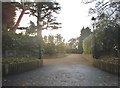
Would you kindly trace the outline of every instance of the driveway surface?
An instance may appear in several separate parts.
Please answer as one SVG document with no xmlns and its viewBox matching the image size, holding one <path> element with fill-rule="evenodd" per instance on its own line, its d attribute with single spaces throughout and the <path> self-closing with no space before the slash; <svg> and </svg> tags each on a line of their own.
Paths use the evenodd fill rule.
<svg viewBox="0 0 120 88">
<path fill-rule="evenodd" d="M 118 78 L 117 76 L 103 71 L 96 68 L 92 66 L 90 62 L 89 62 L 80 55 L 76 54 L 72 55 L 69 55 L 63 58 L 45 59 L 44 60 L 44 65 L 40 68 L 30 71 L 15 75 L 11 76 L 10 76 L 3 78 L 3 86 L 118 86 Z"/>
</svg>

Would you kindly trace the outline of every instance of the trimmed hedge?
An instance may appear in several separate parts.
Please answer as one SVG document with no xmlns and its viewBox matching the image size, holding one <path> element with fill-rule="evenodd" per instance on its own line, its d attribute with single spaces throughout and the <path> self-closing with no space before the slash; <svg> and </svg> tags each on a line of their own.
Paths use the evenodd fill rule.
<svg viewBox="0 0 120 88">
<path fill-rule="evenodd" d="M 88 37 L 83 40 L 83 52 L 86 54 L 91 54 L 92 52 L 92 41 L 93 35 L 91 33 Z"/>
</svg>

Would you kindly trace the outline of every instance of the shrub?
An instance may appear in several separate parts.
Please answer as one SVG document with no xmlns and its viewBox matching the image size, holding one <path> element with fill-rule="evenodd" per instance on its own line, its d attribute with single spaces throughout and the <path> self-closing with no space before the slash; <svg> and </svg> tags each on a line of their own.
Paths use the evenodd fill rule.
<svg viewBox="0 0 120 88">
<path fill-rule="evenodd" d="M 86 38 L 83 40 L 83 52 L 86 54 L 91 54 L 92 52 L 92 41 L 93 35 L 92 34 L 90 35 Z"/>
</svg>

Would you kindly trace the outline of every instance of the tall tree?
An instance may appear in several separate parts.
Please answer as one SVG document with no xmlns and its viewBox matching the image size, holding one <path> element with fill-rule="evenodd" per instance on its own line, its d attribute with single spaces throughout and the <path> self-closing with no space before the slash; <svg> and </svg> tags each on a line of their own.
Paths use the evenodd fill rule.
<svg viewBox="0 0 120 88">
<path fill-rule="evenodd" d="M 88 27 L 84 28 L 84 26 L 81 31 L 81 36 L 83 40 L 90 35 L 91 31 L 92 30 Z"/>
<path fill-rule="evenodd" d="M 115 22 L 115 21 L 107 19 L 105 19 L 105 17 L 99 21 L 98 22 L 99 25 L 97 25 L 94 35 L 95 41 L 95 46 L 93 46 L 98 48 L 95 48 L 93 54 L 98 58 L 101 56 L 106 55 L 110 55 L 119 56 L 120 51 L 120 47 L 119 46 L 120 42 L 118 38 L 120 37 L 119 35 L 120 31 L 120 25 Z"/>
<path fill-rule="evenodd" d="M 71 49 L 76 49 L 78 45 L 77 39 L 76 38 L 72 38 L 68 41 L 69 43 L 69 47 L 70 45 Z"/>
<path fill-rule="evenodd" d="M 19 25 L 24 14 L 29 14 L 29 13 L 25 11 L 31 10 L 30 9 L 33 5 L 35 3 L 28 2 L 24 2 L 18 3 L 20 2 L 15 2 L 15 7 L 16 5 L 17 10 L 21 10 L 21 12 L 17 20 L 17 21 L 11 29 L 14 33 L 15 32 Z"/>
<path fill-rule="evenodd" d="M 50 43 L 54 43 L 54 36 L 53 35 L 49 35 L 48 38 L 48 42 Z"/>
<path fill-rule="evenodd" d="M 96 13 L 97 14 L 97 18 L 98 20 L 102 19 L 106 14 L 107 16 L 106 20 L 107 19 L 109 19 L 114 21 L 118 23 L 120 22 L 119 19 L 120 21 L 120 1 L 113 1 L 115 0 L 111 1 L 101 0 L 102 1 L 96 0 L 94 1 L 96 1 L 95 6 L 95 7 L 90 8 L 89 11 L 90 14 L 95 14 Z"/>
<path fill-rule="evenodd" d="M 15 4 L 17 8 L 18 6 L 22 11 L 16 23 L 13 28 L 10 28 L 14 31 L 16 31 L 17 28 L 24 14 L 29 14 L 34 16 L 37 17 L 37 38 L 38 40 L 36 41 L 39 41 L 39 49 L 40 49 L 39 51 L 41 54 L 42 46 L 43 42 L 42 37 L 42 30 L 47 29 L 53 29 L 51 30 L 56 29 L 58 29 L 60 26 L 60 22 L 59 24 L 56 20 L 55 13 L 58 14 L 58 11 L 61 9 L 58 3 L 53 1 L 51 2 L 25 2 L 21 4 L 19 3 Z M 40 53 L 40 58 L 41 56 L 41 55 Z"/>
<path fill-rule="evenodd" d="M 93 49 L 94 47 L 93 51 L 93 55 L 97 58 L 101 57 L 99 56 L 108 55 L 113 55 L 114 53 L 114 56 L 119 56 L 120 54 L 120 47 L 119 49 L 120 42 L 118 38 L 120 37 L 119 35 L 120 31 L 119 29 L 120 25 L 119 26 L 120 20 L 120 1 L 116 1 L 116 3 L 114 0 L 110 2 L 111 1 L 106 2 L 106 0 L 102 0 L 100 1 L 96 0 L 96 4 L 95 7 L 91 8 L 90 9 L 90 14 L 92 14 L 96 13 L 97 15 L 96 19 L 95 17 L 96 22 L 94 26 L 95 26 L 94 34 L 94 38 L 95 42 L 93 43 L 95 43 Z"/>
<path fill-rule="evenodd" d="M 91 34 L 91 29 L 88 27 L 84 28 L 84 26 L 81 31 L 81 36 L 80 34 L 79 41 L 78 48 L 81 54 L 82 52 L 83 54 L 83 40 Z"/>
<path fill-rule="evenodd" d="M 54 2 L 20 2 L 22 3 L 17 3 L 15 4 L 17 8 L 19 8 L 21 11 L 21 13 L 16 23 L 12 29 L 14 32 L 16 30 L 19 25 L 20 22 L 24 14 L 29 14 L 34 16 L 38 18 L 40 23 L 42 21 L 43 21 L 44 18 L 44 23 L 41 25 L 44 25 L 44 29 L 47 29 L 48 27 L 48 23 L 47 25 L 48 21 L 50 23 L 51 21 L 51 24 L 49 24 L 49 28 L 53 27 L 51 28 L 53 29 L 57 29 L 60 27 L 55 25 L 59 25 L 61 23 L 55 22 L 56 18 L 56 17 L 53 16 L 53 12 L 59 13 L 56 11 L 60 9 L 60 8 L 58 3 Z"/>
<path fill-rule="evenodd" d="M 56 41 L 56 45 L 57 45 L 63 42 L 63 36 L 62 38 L 61 34 L 57 34 L 55 37 L 56 39 L 55 43 Z"/>
<path fill-rule="evenodd" d="M 43 47 L 42 46 L 43 42 L 42 37 L 42 30 L 47 29 L 51 29 L 49 28 L 54 29 L 58 29 L 60 24 L 60 22 L 59 24 L 56 20 L 56 16 L 55 18 L 54 13 L 57 13 L 58 14 L 59 9 L 60 11 L 60 7 L 58 3 L 56 2 L 37 2 L 33 4 L 32 5 L 34 6 L 30 7 L 29 11 L 30 9 L 30 13 L 29 14 L 34 16 L 37 17 L 37 33 L 38 41 L 40 41 L 39 44 L 39 50 L 40 48 L 39 53 L 40 51 L 40 54 Z M 41 53 L 40 55 L 41 58 Z"/>
</svg>

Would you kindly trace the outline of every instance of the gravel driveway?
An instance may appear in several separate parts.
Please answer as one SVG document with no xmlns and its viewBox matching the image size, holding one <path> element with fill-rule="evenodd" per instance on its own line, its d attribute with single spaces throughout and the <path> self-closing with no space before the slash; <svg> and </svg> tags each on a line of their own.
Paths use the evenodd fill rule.
<svg viewBox="0 0 120 88">
<path fill-rule="evenodd" d="M 81 55 L 75 54 L 77 55 L 73 54 L 75 55 L 68 55 L 67 57 L 61 58 L 48 59 L 44 59 L 44 63 L 43 67 L 30 71 L 15 75 L 11 76 L 10 76 L 3 78 L 3 86 L 118 86 L 118 78 L 117 76 L 103 71 L 96 68 L 91 65 L 91 63 L 81 57 Z"/>
</svg>

